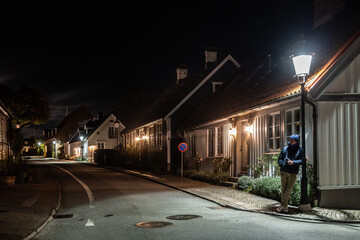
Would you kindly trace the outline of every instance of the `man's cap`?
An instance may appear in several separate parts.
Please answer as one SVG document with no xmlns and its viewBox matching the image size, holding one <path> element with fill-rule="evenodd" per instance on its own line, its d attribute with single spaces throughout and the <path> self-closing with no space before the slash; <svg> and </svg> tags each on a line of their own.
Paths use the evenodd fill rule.
<svg viewBox="0 0 360 240">
<path fill-rule="evenodd" d="M 298 143 L 300 138 L 299 136 L 300 135 L 294 134 L 289 137 L 289 138 L 297 141 Z"/>
</svg>

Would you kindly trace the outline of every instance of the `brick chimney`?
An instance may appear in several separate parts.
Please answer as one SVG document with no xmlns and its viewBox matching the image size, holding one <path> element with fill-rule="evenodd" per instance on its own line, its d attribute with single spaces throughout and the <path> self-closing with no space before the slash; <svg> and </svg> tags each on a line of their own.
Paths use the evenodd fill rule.
<svg viewBox="0 0 360 240">
<path fill-rule="evenodd" d="M 217 50 L 214 48 L 207 48 L 205 51 L 205 69 L 206 69 L 213 63 L 217 62 Z"/>
<path fill-rule="evenodd" d="M 179 84 L 180 82 L 180 80 L 187 78 L 188 74 L 188 70 L 185 65 L 181 65 L 176 69 L 177 79 L 176 84 Z"/>
</svg>

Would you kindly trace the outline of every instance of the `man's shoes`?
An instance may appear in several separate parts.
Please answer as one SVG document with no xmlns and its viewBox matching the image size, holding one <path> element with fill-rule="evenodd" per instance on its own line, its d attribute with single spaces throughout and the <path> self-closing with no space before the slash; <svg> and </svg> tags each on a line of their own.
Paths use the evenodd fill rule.
<svg viewBox="0 0 360 240">
<path fill-rule="evenodd" d="M 281 205 L 276 209 L 278 213 L 285 212 L 283 213 L 288 213 L 288 207 L 285 207 Z"/>
</svg>

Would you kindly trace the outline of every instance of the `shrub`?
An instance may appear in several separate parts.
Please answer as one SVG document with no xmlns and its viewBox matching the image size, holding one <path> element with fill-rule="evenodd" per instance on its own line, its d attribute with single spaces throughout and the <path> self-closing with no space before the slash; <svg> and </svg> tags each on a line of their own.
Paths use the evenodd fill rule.
<svg viewBox="0 0 360 240">
<path fill-rule="evenodd" d="M 258 195 L 262 196 L 276 200 L 281 201 L 281 178 L 279 177 L 273 178 L 269 177 L 265 177 L 263 178 L 258 178 L 253 181 L 252 188 L 252 193 Z M 299 204 L 300 200 L 300 185 L 298 181 L 296 181 L 292 192 L 290 197 L 289 204 L 294 205 L 295 205 Z"/>
<path fill-rule="evenodd" d="M 203 181 L 218 185 L 223 181 L 225 181 L 229 178 L 229 174 L 227 173 L 217 173 L 219 174 L 204 172 L 206 171 L 186 170 L 188 171 L 184 171 L 184 176 L 191 178 L 191 179 Z"/>
<path fill-rule="evenodd" d="M 252 188 L 253 180 L 251 177 L 247 176 L 241 176 L 238 180 L 237 184 L 237 188 L 240 190 L 244 190 L 247 191 L 251 189 Z"/>
</svg>

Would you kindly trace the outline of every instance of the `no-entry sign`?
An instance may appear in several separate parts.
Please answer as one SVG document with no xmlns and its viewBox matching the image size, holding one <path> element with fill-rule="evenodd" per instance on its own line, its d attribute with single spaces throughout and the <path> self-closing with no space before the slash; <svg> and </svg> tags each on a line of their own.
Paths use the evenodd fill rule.
<svg viewBox="0 0 360 240">
<path fill-rule="evenodd" d="M 185 152 L 186 151 L 188 147 L 186 143 L 184 142 L 183 142 L 179 144 L 178 147 L 179 151 L 181 152 Z"/>
</svg>

